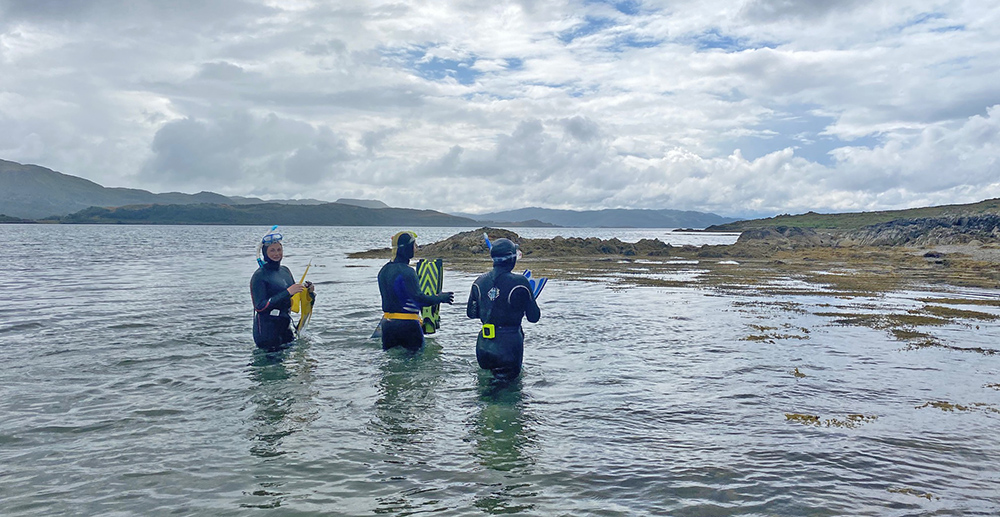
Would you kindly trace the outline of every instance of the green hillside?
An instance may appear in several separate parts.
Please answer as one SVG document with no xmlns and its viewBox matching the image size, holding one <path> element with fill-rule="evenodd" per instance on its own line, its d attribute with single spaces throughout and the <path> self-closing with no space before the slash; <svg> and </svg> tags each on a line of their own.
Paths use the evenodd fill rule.
<svg viewBox="0 0 1000 517">
<path fill-rule="evenodd" d="M 458 227 L 479 225 L 476 221 L 429 210 L 418 210 L 397 208 L 375 209 L 335 203 L 328 203 L 320 205 L 288 205 L 272 203 L 246 205 L 201 204 L 169 205 L 136 205 L 113 208 L 92 207 L 61 218 L 60 222 L 74 224 L 209 224 L 254 225 L 351 226 L 451 226 Z"/>
<path fill-rule="evenodd" d="M 730 232 L 739 232 L 747 230 L 780 227 L 793 227 L 835 230 L 854 230 L 871 225 L 904 219 L 958 217 L 982 214 L 1000 214 L 1000 199 L 989 199 L 978 203 L 949 205 L 901 210 L 833 214 L 821 214 L 813 212 L 797 215 L 781 215 L 769 218 L 740 221 L 707 227 L 705 231 Z"/>
</svg>

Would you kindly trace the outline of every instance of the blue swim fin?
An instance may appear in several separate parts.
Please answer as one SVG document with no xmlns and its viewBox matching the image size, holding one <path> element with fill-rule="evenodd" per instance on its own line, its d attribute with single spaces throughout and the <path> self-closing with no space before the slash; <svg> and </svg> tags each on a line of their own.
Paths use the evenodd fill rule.
<svg viewBox="0 0 1000 517">
<path fill-rule="evenodd" d="M 382 322 L 385 321 L 383 317 L 378 323 L 372 334 L 369 339 L 380 339 L 382 335 Z"/>
<path fill-rule="evenodd" d="M 533 278 L 530 270 L 524 270 L 523 276 L 528 279 L 530 288 L 532 292 L 533 296 L 536 300 L 542 291 L 548 280 L 548 277 Z"/>
</svg>

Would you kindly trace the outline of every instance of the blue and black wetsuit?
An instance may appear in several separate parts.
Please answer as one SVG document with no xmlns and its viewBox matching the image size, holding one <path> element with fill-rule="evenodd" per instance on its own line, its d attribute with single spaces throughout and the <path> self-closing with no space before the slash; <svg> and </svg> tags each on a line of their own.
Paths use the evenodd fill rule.
<svg viewBox="0 0 1000 517">
<path fill-rule="evenodd" d="M 473 284 L 467 306 L 467 314 L 469 318 L 479 318 L 484 325 L 491 324 L 494 329 L 494 336 L 490 337 L 481 329 L 477 339 L 476 354 L 479 366 L 492 371 L 496 378 L 513 380 L 520 374 L 523 355 L 523 346 L 524 336 L 520 321 L 525 317 L 532 323 L 540 320 L 540 310 L 533 296 L 528 280 L 522 275 L 511 273 L 516 260 L 510 259 L 495 263 L 493 270 L 480 276 Z M 499 242 L 494 244 L 494 248 L 498 247 Z"/>
<path fill-rule="evenodd" d="M 257 346 L 268 351 L 280 350 L 285 345 L 293 341 L 295 337 L 291 327 L 291 296 L 286 289 L 295 282 L 288 268 L 266 258 L 265 250 L 265 262 L 253 275 L 250 282 L 251 295 L 254 306 L 253 337 Z"/>
<path fill-rule="evenodd" d="M 439 303 L 450 303 L 451 293 L 442 293 L 438 295 L 427 295 L 421 292 L 415 270 L 408 264 L 413 255 L 412 240 L 400 237 L 404 243 L 399 246 L 395 258 L 383 266 L 378 275 L 378 282 L 382 303 L 382 310 L 386 315 L 382 321 L 382 347 L 387 350 L 398 345 L 412 351 L 418 350 L 424 345 L 424 337 L 419 315 L 421 308 Z M 413 318 L 407 319 L 411 313 Z"/>
</svg>

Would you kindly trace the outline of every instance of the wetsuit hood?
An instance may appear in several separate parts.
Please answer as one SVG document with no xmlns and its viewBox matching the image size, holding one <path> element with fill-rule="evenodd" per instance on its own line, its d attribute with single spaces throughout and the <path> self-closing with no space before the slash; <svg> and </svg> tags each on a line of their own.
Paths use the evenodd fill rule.
<svg viewBox="0 0 1000 517">
<path fill-rule="evenodd" d="M 400 232 L 394 237 L 395 247 L 395 251 L 394 262 L 407 262 L 414 257 L 413 243 L 415 242 L 415 235 L 411 232 Z"/>
<path fill-rule="evenodd" d="M 506 270 L 512 270 L 516 263 L 519 253 L 519 246 L 510 240 L 505 238 L 500 238 L 493 242 L 490 251 L 491 257 L 496 268 Z"/>
</svg>

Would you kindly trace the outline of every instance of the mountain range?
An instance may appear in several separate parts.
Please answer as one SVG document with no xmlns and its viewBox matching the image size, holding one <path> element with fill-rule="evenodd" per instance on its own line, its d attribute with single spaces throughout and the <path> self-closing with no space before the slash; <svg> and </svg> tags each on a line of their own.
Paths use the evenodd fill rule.
<svg viewBox="0 0 1000 517">
<path fill-rule="evenodd" d="M 581 211 L 551 209 L 531 207 L 520 209 L 482 214 L 452 213 L 455 215 L 472 219 L 485 223 L 498 224 L 507 221 L 520 221 L 535 220 L 550 225 L 566 227 L 606 228 L 704 228 L 709 226 L 729 223 L 738 220 L 734 218 L 723 217 L 712 213 L 666 209 L 655 210 L 645 209 L 612 209 Z"/>
<path fill-rule="evenodd" d="M 14 218 L 28 220 L 54 220 L 71 223 L 203 224 L 391 225 L 462 226 L 490 225 L 643 228 L 699 228 L 731 222 L 737 220 L 708 213 L 673 210 L 635 210 L 623 209 L 580 211 L 529 208 L 484 214 L 447 214 L 435 211 L 393 208 L 380 201 L 342 198 L 333 203 L 314 199 L 286 200 L 264 200 L 252 197 L 226 196 L 211 192 L 188 194 L 176 192 L 155 193 L 139 189 L 105 187 L 94 182 L 36 165 L 27 165 L 0 159 L 0 222 L 10 222 Z"/>
</svg>

